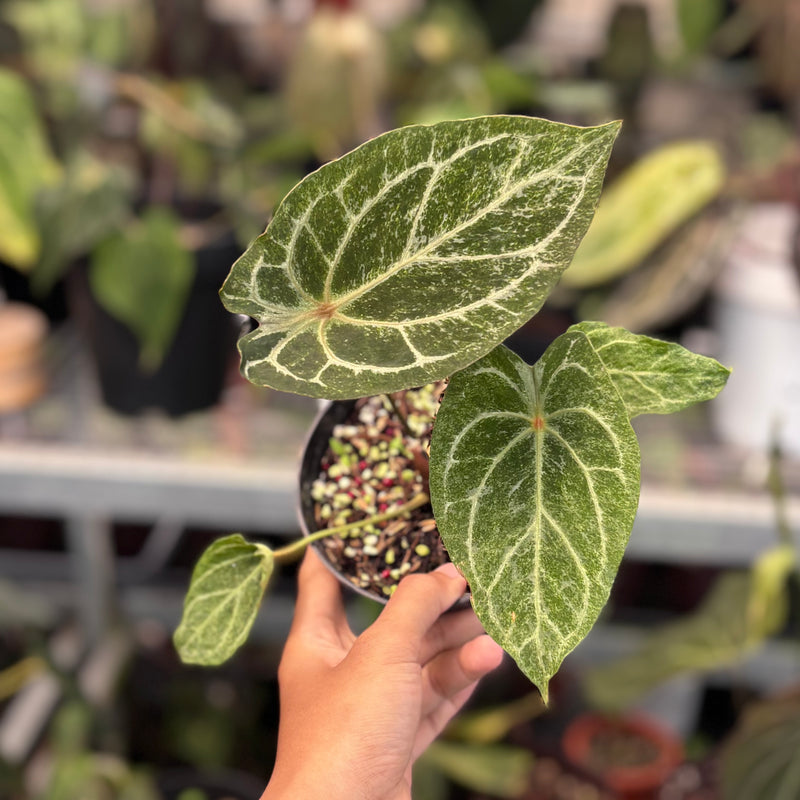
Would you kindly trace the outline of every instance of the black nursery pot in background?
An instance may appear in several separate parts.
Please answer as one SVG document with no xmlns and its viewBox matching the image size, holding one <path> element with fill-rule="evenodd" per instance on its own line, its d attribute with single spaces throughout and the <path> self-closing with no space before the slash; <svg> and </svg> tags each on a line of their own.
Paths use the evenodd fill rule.
<svg viewBox="0 0 800 800">
<path fill-rule="evenodd" d="M 89 346 L 95 361 L 98 379 L 103 400 L 108 407 L 122 414 L 133 415 L 148 409 L 158 409 L 173 417 L 210 408 L 219 401 L 234 354 L 237 335 L 236 319 L 224 309 L 217 293 L 241 250 L 232 236 L 227 236 L 194 252 L 195 276 L 175 338 L 160 366 L 154 372 L 143 372 L 139 366 L 139 345 L 132 332 L 98 305 L 88 290 L 88 280 L 85 270 L 80 273 L 79 300 L 83 308 L 80 316 L 87 334 Z"/>
</svg>

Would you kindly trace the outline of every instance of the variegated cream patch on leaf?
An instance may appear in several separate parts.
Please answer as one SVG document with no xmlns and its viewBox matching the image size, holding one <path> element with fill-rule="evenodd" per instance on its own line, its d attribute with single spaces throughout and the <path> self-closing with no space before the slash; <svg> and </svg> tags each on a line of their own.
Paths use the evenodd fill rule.
<svg viewBox="0 0 800 800">
<path fill-rule="evenodd" d="M 245 642 L 255 619 L 274 566 L 273 553 L 266 546 L 248 542 L 239 533 L 217 540 L 207 548 L 194 568 L 189 589 L 184 601 L 183 617 L 172 639 L 182 662 L 212 666 L 223 663 Z"/>
<path fill-rule="evenodd" d="M 240 341 L 243 374 L 254 383 L 316 397 L 349 398 L 395 391 L 448 376 L 484 355 L 537 311 L 567 266 L 592 218 L 618 123 L 582 128 L 526 117 L 494 116 L 398 129 L 377 137 L 305 178 L 285 198 L 267 229 L 235 264 L 220 294 L 228 310 L 256 318 L 260 327 Z"/>
<path fill-rule="evenodd" d="M 712 399 L 724 388 L 731 371 L 715 360 L 692 352 L 677 344 L 631 333 L 623 328 L 609 326 L 601 322 L 582 322 L 569 329 L 585 333 L 608 371 L 627 408 L 631 418 L 641 414 L 667 414 L 682 410 L 695 403 Z"/>
<path fill-rule="evenodd" d="M 624 404 L 585 333 L 571 330 L 557 339 L 533 368 L 502 346 L 452 377 L 439 410 L 432 440 L 430 478 L 431 498 L 438 527 L 449 554 L 470 584 L 473 606 L 489 634 L 504 648 L 547 698 L 547 685 L 564 658 L 590 630 L 606 601 L 631 531 L 639 497 L 639 447 Z"/>
</svg>

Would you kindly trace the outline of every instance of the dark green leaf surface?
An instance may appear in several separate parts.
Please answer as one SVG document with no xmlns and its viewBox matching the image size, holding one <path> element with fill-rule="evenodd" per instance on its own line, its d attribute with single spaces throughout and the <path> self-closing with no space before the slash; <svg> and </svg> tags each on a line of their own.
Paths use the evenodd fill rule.
<svg viewBox="0 0 800 800">
<path fill-rule="evenodd" d="M 696 403 L 712 399 L 724 388 L 731 371 L 713 359 L 693 353 L 679 345 L 632 333 L 622 328 L 608 326 L 601 322 L 583 322 L 569 328 L 585 333 L 608 371 L 627 408 L 631 418 L 641 414 L 664 414 L 676 412 Z"/>
<path fill-rule="evenodd" d="M 438 527 L 451 557 L 470 583 L 473 604 L 488 633 L 506 649 L 547 698 L 547 684 L 563 659 L 589 631 L 606 601 L 633 524 L 639 493 L 639 448 L 623 402 L 585 334 L 574 330 L 558 338 L 533 368 L 501 346 L 475 364 L 453 376 L 438 413 L 432 441 L 430 479 L 431 496 Z"/>
<path fill-rule="evenodd" d="M 254 383 L 318 397 L 349 398 L 398 390 L 445 377 L 481 357 L 537 311 L 568 264 L 591 219 L 618 124 L 581 128 L 525 117 L 497 116 L 403 128 L 384 134 L 307 177 L 285 198 L 268 228 L 234 266 L 221 294 L 228 310 L 258 319 L 259 328 L 240 341 L 243 373 Z"/>
<path fill-rule="evenodd" d="M 182 620 L 174 635 L 174 644 L 182 660 L 186 663 L 217 665 L 227 660 L 246 639 L 254 621 L 274 565 L 272 552 L 263 546 L 247 542 L 241 535 L 236 534 L 218 540 L 206 549 L 193 571 L 190 587 L 185 599 Z"/>
</svg>

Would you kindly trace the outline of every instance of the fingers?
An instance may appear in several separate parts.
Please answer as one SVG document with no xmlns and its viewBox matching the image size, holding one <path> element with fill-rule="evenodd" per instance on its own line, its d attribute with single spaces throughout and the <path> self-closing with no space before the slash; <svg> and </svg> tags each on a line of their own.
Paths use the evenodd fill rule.
<svg viewBox="0 0 800 800">
<path fill-rule="evenodd" d="M 424 638 L 439 617 L 461 597 L 466 587 L 466 582 L 452 564 L 446 564 L 433 572 L 423 575 L 411 575 L 403 579 L 373 628 L 382 631 L 392 631 L 392 639 L 404 650 L 408 657 L 418 658 L 421 651 Z"/>
<path fill-rule="evenodd" d="M 481 635 L 456 648 L 442 652 L 430 661 L 423 670 L 423 684 L 422 717 L 428 716 L 441 704 L 452 699 L 472 686 L 481 678 L 500 665 L 503 655 L 502 649 L 488 635 Z"/>
<path fill-rule="evenodd" d="M 312 547 L 308 547 L 298 574 L 298 591 L 292 629 L 293 633 L 302 630 L 325 628 L 332 625 L 339 630 L 346 621 L 339 582 L 322 562 L 320 557 Z"/>
<path fill-rule="evenodd" d="M 424 665 L 441 652 L 459 647 L 469 641 L 484 633 L 483 626 L 471 608 L 460 611 L 448 613 L 440 617 L 429 630 L 425 636 L 420 653 L 420 663 Z"/>
</svg>

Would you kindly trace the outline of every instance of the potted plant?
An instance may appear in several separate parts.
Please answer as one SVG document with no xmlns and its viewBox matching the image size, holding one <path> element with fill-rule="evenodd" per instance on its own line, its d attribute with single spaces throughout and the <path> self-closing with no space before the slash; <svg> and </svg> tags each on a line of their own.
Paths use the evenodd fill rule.
<svg viewBox="0 0 800 800">
<path fill-rule="evenodd" d="M 448 555 L 468 580 L 473 605 L 488 633 L 506 649 L 547 699 L 547 683 L 563 659 L 591 628 L 605 602 L 631 530 L 639 493 L 639 448 L 629 419 L 641 413 L 666 413 L 718 394 L 729 370 L 681 347 L 594 323 L 579 323 L 557 339 L 535 365 L 529 366 L 499 343 L 540 308 L 567 266 L 591 219 L 619 123 L 582 128 L 527 117 L 495 116 L 403 128 L 381 135 L 307 177 L 284 199 L 269 227 L 236 263 L 221 292 L 227 309 L 256 318 L 261 326 L 239 341 L 244 375 L 257 384 L 328 399 L 389 395 L 449 377 L 431 439 L 429 479 L 431 512 Z M 276 551 L 237 535 L 214 543 L 195 567 L 175 643 L 184 661 L 212 664 L 225 660 L 245 639 L 276 561 L 296 553 L 311 541 L 402 518 L 424 499 L 415 499 L 321 531 Z"/>
<path fill-rule="evenodd" d="M 620 800 L 652 800 L 666 779 L 680 764 L 684 757 L 682 743 L 675 735 L 644 717 L 635 716 L 615 717 L 585 714 L 573 721 L 565 732 L 562 743 L 566 757 L 575 766 L 594 776 Z"/>
</svg>

